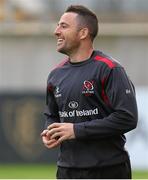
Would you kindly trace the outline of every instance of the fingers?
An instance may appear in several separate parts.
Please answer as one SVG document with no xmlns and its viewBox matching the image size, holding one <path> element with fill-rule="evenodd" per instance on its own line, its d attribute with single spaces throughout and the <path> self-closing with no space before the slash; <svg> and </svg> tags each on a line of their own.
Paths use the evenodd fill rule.
<svg viewBox="0 0 148 180">
<path fill-rule="evenodd" d="M 56 139 L 63 134 L 61 134 L 62 130 L 62 123 L 54 123 L 52 124 L 47 127 L 48 131 L 46 135 L 49 136 L 50 136 L 51 139 L 57 138 Z"/>
<path fill-rule="evenodd" d="M 54 123 L 50 125 L 46 128 L 49 130 L 54 129 L 52 128 L 57 128 L 61 126 L 61 123 Z"/>
<path fill-rule="evenodd" d="M 47 134 L 48 130 L 43 130 L 43 132 L 39 135 L 44 136 L 46 136 L 46 132 Z"/>
<path fill-rule="evenodd" d="M 48 148 L 54 148 L 58 146 L 59 146 L 60 143 L 54 139 L 52 139 L 54 140 L 45 146 Z"/>
<path fill-rule="evenodd" d="M 42 136 L 42 140 L 44 144 L 47 144 L 50 139 L 45 136 Z"/>
<path fill-rule="evenodd" d="M 45 147 L 50 148 L 54 148 L 58 146 L 59 144 L 59 143 L 56 139 L 52 138 L 54 139 L 51 139 L 50 134 L 47 134 L 48 132 L 47 128 L 46 130 L 43 130 L 43 132 L 41 134 L 42 139 L 43 143 L 45 146 Z"/>
<path fill-rule="evenodd" d="M 55 147 L 60 144 L 64 141 L 67 140 L 76 138 L 75 137 L 75 136 L 73 128 L 73 124 L 71 123 L 54 123 L 50 125 L 47 128 L 47 130 L 45 130 L 41 133 L 42 139 L 43 142 L 46 147 L 50 148 Z"/>
<path fill-rule="evenodd" d="M 51 140 L 46 143 L 48 144 L 43 144 L 48 148 L 54 148 L 58 146 L 59 144 L 59 142 L 54 139 Z"/>
<path fill-rule="evenodd" d="M 59 142 L 55 139 L 50 139 L 50 138 L 46 136 L 42 136 L 42 140 L 44 144 L 47 148 L 53 148 L 59 145 Z"/>
<path fill-rule="evenodd" d="M 62 132 L 56 132 L 52 135 L 50 135 L 52 136 L 49 138 L 54 139 L 58 140 L 63 134 Z"/>
<path fill-rule="evenodd" d="M 60 138 L 59 136 L 58 142 L 61 143 L 66 140 L 67 140 L 67 136 L 61 136 Z"/>
<path fill-rule="evenodd" d="M 61 131 L 61 129 L 59 128 L 54 128 L 49 130 L 48 131 L 46 135 L 48 136 L 51 136 Z"/>
<path fill-rule="evenodd" d="M 51 124 L 49 127 L 48 125 L 48 129 L 47 136 L 50 136 L 51 139 L 55 139 L 59 141 L 60 143 L 65 140 L 72 139 L 76 138 L 75 137 L 74 131 L 73 128 L 73 124 L 71 123 L 55 123 Z"/>
</svg>

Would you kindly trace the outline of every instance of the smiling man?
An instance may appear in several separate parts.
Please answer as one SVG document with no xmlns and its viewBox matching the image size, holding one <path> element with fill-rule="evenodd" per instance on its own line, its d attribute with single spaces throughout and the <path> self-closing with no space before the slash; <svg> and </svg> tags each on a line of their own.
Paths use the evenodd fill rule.
<svg viewBox="0 0 148 180">
<path fill-rule="evenodd" d="M 126 140 L 124 134 L 132 129 L 136 128 L 137 122 L 137 108 L 134 87 L 132 83 L 128 78 L 124 69 L 118 62 L 101 52 L 93 49 L 93 39 L 97 36 L 98 28 L 98 21 L 96 15 L 84 6 L 76 5 L 68 7 L 68 8 L 61 18 L 55 30 L 55 35 L 57 39 L 57 51 L 61 53 L 65 54 L 69 57 L 54 69 L 49 75 L 47 85 L 47 97 L 45 114 L 46 120 L 46 128 L 41 134 L 44 145 L 49 149 L 60 146 L 59 154 L 57 163 L 58 167 L 57 174 L 58 179 L 131 179 L 131 168 L 128 154 L 124 147 Z"/>
</svg>

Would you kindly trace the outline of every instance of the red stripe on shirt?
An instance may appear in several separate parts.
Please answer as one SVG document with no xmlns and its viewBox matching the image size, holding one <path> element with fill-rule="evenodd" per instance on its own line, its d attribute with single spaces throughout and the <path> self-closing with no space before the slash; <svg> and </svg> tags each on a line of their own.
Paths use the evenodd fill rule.
<svg viewBox="0 0 148 180">
<path fill-rule="evenodd" d="M 101 84 L 102 88 L 101 92 L 101 96 L 105 104 L 109 105 L 110 107 L 110 102 L 108 97 L 105 91 L 105 85 L 107 78 L 105 78 L 101 80 Z"/>
<path fill-rule="evenodd" d="M 98 61 L 104 62 L 105 63 L 111 68 L 115 67 L 117 65 L 110 60 L 110 59 L 100 56 L 95 56 L 95 58 L 94 59 Z"/>
<path fill-rule="evenodd" d="M 66 59 L 64 60 L 53 68 L 52 70 L 54 70 L 61 67 L 67 62 L 70 60 L 68 59 Z"/>
</svg>

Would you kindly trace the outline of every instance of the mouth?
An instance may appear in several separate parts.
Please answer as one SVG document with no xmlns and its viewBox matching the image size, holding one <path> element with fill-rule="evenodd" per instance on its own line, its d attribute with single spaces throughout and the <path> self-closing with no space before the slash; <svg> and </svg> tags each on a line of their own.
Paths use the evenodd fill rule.
<svg viewBox="0 0 148 180">
<path fill-rule="evenodd" d="M 64 42 L 64 39 L 60 38 L 58 40 L 57 38 L 57 43 L 58 47 L 60 45 Z"/>
</svg>

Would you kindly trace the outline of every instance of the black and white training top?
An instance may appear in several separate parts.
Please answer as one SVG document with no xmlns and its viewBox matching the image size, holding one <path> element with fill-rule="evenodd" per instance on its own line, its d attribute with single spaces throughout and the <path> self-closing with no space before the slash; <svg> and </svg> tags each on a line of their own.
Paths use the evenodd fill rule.
<svg viewBox="0 0 148 180">
<path fill-rule="evenodd" d="M 137 124 L 138 115 L 134 87 L 133 85 L 127 76 L 122 66 L 116 61 L 99 51 L 94 51 L 91 57 L 83 62 L 75 63 L 71 63 L 68 59 L 52 71 L 49 76 L 48 79 L 46 102 L 47 106 L 45 110 L 46 126 L 54 122 L 63 122 L 74 123 L 74 130 L 76 138 L 77 139 L 64 141 L 60 146 L 60 150 L 57 165 L 63 167 L 75 167 L 79 168 L 96 167 L 102 167 L 117 164 L 126 161 L 128 158 L 128 154 L 124 147 L 124 145 L 126 140 L 124 134 L 125 133 L 135 128 Z"/>
</svg>

